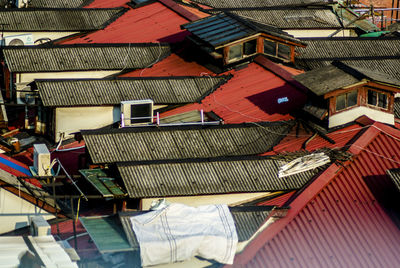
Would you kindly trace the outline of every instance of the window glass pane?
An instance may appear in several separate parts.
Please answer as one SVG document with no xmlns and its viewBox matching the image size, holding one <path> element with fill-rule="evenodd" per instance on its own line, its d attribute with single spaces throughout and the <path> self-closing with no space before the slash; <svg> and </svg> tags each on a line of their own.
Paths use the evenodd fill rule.
<svg viewBox="0 0 400 268">
<path fill-rule="evenodd" d="M 255 39 L 244 43 L 244 54 L 246 55 L 250 55 L 255 54 L 257 50 L 256 51 L 257 45 L 257 39 Z"/>
<path fill-rule="evenodd" d="M 386 110 L 388 102 L 387 97 L 387 95 L 382 93 L 378 93 L 378 106 L 382 108 L 385 108 Z"/>
<path fill-rule="evenodd" d="M 336 97 L 336 111 L 341 110 L 345 108 L 346 108 L 346 102 L 345 104 L 346 98 L 346 94 L 342 94 L 344 95 L 340 95 Z"/>
<path fill-rule="evenodd" d="M 240 59 L 242 58 L 242 44 L 238 44 L 238 45 L 231 46 L 229 49 L 229 56 L 228 61 Z"/>
<path fill-rule="evenodd" d="M 288 60 L 290 60 L 290 47 L 286 45 L 278 43 L 278 57 Z"/>
<path fill-rule="evenodd" d="M 276 56 L 276 43 L 265 39 L 264 42 L 264 54 L 266 54 Z"/>
<path fill-rule="evenodd" d="M 368 104 L 373 105 L 377 105 L 377 92 L 376 92 L 372 90 L 368 90 Z"/>
<path fill-rule="evenodd" d="M 357 90 L 353 90 L 355 91 L 352 91 L 348 93 L 347 94 L 347 107 L 349 107 L 357 105 L 357 99 L 358 93 L 357 95 Z"/>
</svg>

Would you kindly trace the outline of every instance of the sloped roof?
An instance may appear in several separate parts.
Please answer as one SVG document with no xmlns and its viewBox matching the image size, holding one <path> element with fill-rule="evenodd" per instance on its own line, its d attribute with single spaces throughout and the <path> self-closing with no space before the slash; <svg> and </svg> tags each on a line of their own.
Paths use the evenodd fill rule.
<svg viewBox="0 0 400 268">
<path fill-rule="evenodd" d="M 340 62 L 334 62 L 330 65 L 312 70 L 294 77 L 298 81 L 308 88 L 318 96 L 322 96 L 334 90 L 353 85 L 365 79 L 367 79 L 379 82 L 400 86 L 400 81 L 396 79 L 388 77 L 386 74 L 382 74 L 378 72 L 358 67 L 354 67 Z"/>
<path fill-rule="evenodd" d="M 136 161 L 150 161 L 174 159 L 202 158 L 217 157 L 221 156 L 256 155 L 268 151 L 283 138 L 293 125 L 292 121 L 283 122 L 248 124 L 208 126 L 167 127 L 155 128 L 151 127 L 133 128 L 128 128 L 109 130 L 83 130 L 81 131 L 91 158 L 94 163 L 110 163 Z"/>
<path fill-rule="evenodd" d="M 148 67 L 170 54 L 170 46 L 166 44 L 154 44 L 150 43 L 142 44 L 138 43 L 136 44 L 85 44 L 65 45 L 43 46 L 7 47 L 3 49 L 4 58 L 8 68 L 12 72 L 46 72 L 69 71 L 104 70 L 124 70 L 144 68 Z"/>
<path fill-rule="evenodd" d="M 261 9 L 263 8 L 237 9 L 230 10 L 228 11 L 243 18 L 252 21 L 273 26 L 282 29 L 299 29 L 303 30 L 316 28 L 317 29 L 328 29 L 332 28 L 334 29 L 343 27 L 335 14 L 333 12 L 331 8 L 326 8 L 322 7 L 318 8 L 287 8 L 275 8 Z M 353 28 L 352 24 L 349 28 Z"/>
<path fill-rule="evenodd" d="M 4 26 L 3 30 L 12 32 L 59 31 L 67 31 L 71 32 L 80 31 L 87 31 L 100 30 L 123 14 L 127 9 L 122 8 L 104 9 L 43 9 L 21 8 L 19 9 L 0 9 L 0 24 Z"/>
<path fill-rule="evenodd" d="M 213 112 L 221 118 L 227 123 L 236 123 L 266 121 L 276 121 L 289 120 L 293 118 L 290 113 L 302 107 L 306 100 L 306 94 L 301 90 L 299 90 L 289 79 L 281 74 L 285 72 L 289 78 L 293 75 L 281 68 L 281 66 L 273 63 L 262 56 L 255 59 L 256 62 L 250 63 L 247 67 L 240 70 L 234 70 L 227 72 L 233 76 L 229 81 L 198 103 L 189 104 L 166 112 L 160 115 L 164 117 L 195 110 L 199 110 L 203 109 L 206 112 Z M 274 66 L 279 72 L 272 68 L 267 68 L 266 66 L 270 67 Z"/>
<path fill-rule="evenodd" d="M 223 0 L 225 1 L 217 0 L 191 0 L 191 2 L 202 4 L 210 7 L 217 8 L 238 8 L 263 7 L 286 6 L 292 6 L 290 7 L 297 6 L 310 5 L 323 4 L 328 2 L 328 0 L 287 0 L 283 1 L 279 0 L 256 0 L 258 1 L 250 0 Z"/>
<path fill-rule="evenodd" d="M 67 0 L 69 1 L 61 0 L 30 0 L 29 3 L 28 7 L 31 8 L 75 8 L 82 7 L 93 1 L 94 0 Z"/>
<path fill-rule="evenodd" d="M 399 162 L 394 160 L 400 158 L 400 131 L 379 123 L 375 123 L 358 139 L 351 145 L 350 152 L 357 156 L 343 166 L 332 165 L 316 179 L 290 204 L 291 208 L 286 216 L 269 227 L 258 236 L 235 260 L 235 265 L 242 267 L 291 267 L 295 266 L 328 267 L 396 267 L 400 265 L 400 257 L 397 250 L 400 245 L 400 230 L 388 215 L 375 194 L 376 188 L 383 194 L 385 190 L 386 169 L 400 168 Z"/>
<path fill-rule="evenodd" d="M 80 106 L 103 105 L 114 105 L 118 104 L 122 101 L 132 100 L 151 99 L 157 104 L 178 104 L 196 102 L 217 88 L 222 84 L 227 81 L 228 77 L 215 77 L 211 78 L 205 77 L 155 77 L 153 78 L 129 78 L 107 79 L 70 79 L 66 80 L 62 79 L 52 80 L 35 80 L 36 87 L 39 91 L 40 97 L 44 106 L 52 107 L 63 106 Z"/>
<path fill-rule="evenodd" d="M 175 42 L 182 41 L 188 32 L 180 29 L 180 25 L 189 22 L 187 20 L 169 8 L 158 2 L 157 2 L 138 8 L 129 10 L 116 20 L 116 21 L 109 25 L 103 30 L 87 34 L 83 36 L 62 42 L 63 44 L 86 43 L 127 43 L 150 42 Z"/>
<path fill-rule="evenodd" d="M 310 70 L 329 65 L 332 61 L 337 60 L 349 65 L 383 73 L 400 81 L 400 38 L 387 38 L 383 37 L 377 38 L 345 38 L 305 38 L 301 40 L 307 44 L 307 48 L 297 48 L 298 54 L 295 63 L 299 68 Z"/>
<path fill-rule="evenodd" d="M 229 13 L 224 12 L 211 16 L 185 24 L 180 27 L 187 30 L 195 36 L 197 40 L 203 42 L 209 46 L 216 48 L 242 38 L 254 35 L 261 32 L 287 40 L 298 43 L 301 42 L 290 35 L 275 27 L 268 25 L 263 25 L 263 27 L 259 27 L 259 25 L 253 24 L 248 21 L 244 20 L 239 17 Z"/>
<path fill-rule="evenodd" d="M 123 180 L 128 193 L 131 198 L 143 198 L 173 196 L 191 196 L 211 194 L 241 193 L 248 192 L 266 192 L 286 190 L 297 190 L 303 187 L 320 169 L 317 169 L 308 171 L 282 178 L 279 178 L 278 174 L 279 168 L 289 162 L 282 159 L 271 159 L 271 157 L 253 158 L 248 158 L 236 159 L 218 159 L 193 161 L 178 163 L 158 163 L 139 165 L 132 163 L 121 163 L 117 165 L 120 174 Z"/>
</svg>

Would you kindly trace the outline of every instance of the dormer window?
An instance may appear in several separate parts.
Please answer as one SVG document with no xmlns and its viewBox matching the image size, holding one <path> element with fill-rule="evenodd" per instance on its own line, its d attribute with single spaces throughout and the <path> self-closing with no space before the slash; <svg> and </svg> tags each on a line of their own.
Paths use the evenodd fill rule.
<svg viewBox="0 0 400 268">
<path fill-rule="evenodd" d="M 338 111 L 346 109 L 350 107 L 356 106 L 357 104 L 358 91 L 356 90 L 354 90 L 349 92 L 336 96 L 336 111 Z"/>
<path fill-rule="evenodd" d="M 377 107 L 384 109 L 387 109 L 388 107 L 388 94 L 386 93 L 380 92 L 370 89 L 368 89 L 368 105 L 374 106 Z"/>
<path fill-rule="evenodd" d="M 256 25 L 235 15 L 228 13 L 219 13 L 219 14 L 182 25 L 181 28 L 188 30 L 192 35 L 187 38 L 193 42 L 198 48 L 206 52 L 216 60 L 218 64 L 229 65 L 243 61 L 259 53 L 263 53 L 269 56 L 280 59 L 287 62 L 294 61 L 295 46 L 306 47 L 301 41 L 272 26 L 262 25 Z M 221 48 L 223 53 L 221 54 Z"/>
</svg>

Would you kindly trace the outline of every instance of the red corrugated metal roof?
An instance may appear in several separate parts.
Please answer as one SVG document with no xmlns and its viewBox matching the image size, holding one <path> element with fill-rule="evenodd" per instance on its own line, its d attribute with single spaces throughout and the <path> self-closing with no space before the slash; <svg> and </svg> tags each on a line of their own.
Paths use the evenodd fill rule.
<svg viewBox="0 0 400 268">
<path fill-rule="evenodd" d="M 85 6 L 85 8 L 113 8 L 118 7 L 127 6 L 126 4 L 130 2 L 130 0 L 94 0 L 94 1 L 89 4 L 90 5 Z"/>
<path fill-rule="evenodd" d="M 274 198 L 264 201 L 257 203 L 258 206 L 276 206 L 281 207 L 293 196 L 296 191 L 290 191 L 292 192 L 285 193 Z"/>
<path fill-rule="evenodd" d="M 64 44 L 87 43 L 135 43 L 158 42 L 165 42 L 172 43 L 182 41 L 185 36 L 189 34 L 186 30 L 181 30 L 180 25 L 189 22 L 187 20 L 163 4 L 157 2 L 135 9 L 129 10 L 120 17 L 114 22 L 107 26 L 105 29 L 90 33 L 80 37 L 62 42 Z"/>
<path fill-rule="evenodd" d="M 308 151 L 312 151 L 326 147 L 331 149 L 338 148 L 342 148 L 350 145 L 350 141 L 358 134 L 366 128 L 357 124 L 354 124 L 327 134 L 326 136 L 336 142 L 333 144 L 329 142 L 325 139 L 318 135 L 312 138 L 313 133 L 307 132 L 301 127 L 296 135 L 297 129 L 293 128 L 291 132 L 284 138 L 282 140 L 278 145 L 273 148 L 272 152 L 268 152 L 266 155 L 276 154 L 277 153 L 294 152 L 303 150 L 302 146 L 306 141 L 307 143 L 304 149 Z"/>
<path fill-rule="evenodd" d="M 159 62 L 155 64 L 150 68 L 140 70 L 136 70 L 131 72 L 120 75 L 120 77 L 151 77 L 174 76 L 199 76 L 203 73 L 210 73 L 209 70 L 193 61 L 187 61 L 183 58 L 176 54 L 171 54 L 171 55 Z"/>
<path fill-rule="evenodd" d="M 305 93 L 297 89 L 279 76 L 256 63 L 250 63 L 246 68 L 239 70 L 234 70 L 223 74 L 229 74 L 234 75 L 229 81 L 198 103 L 190 104 L 167 112 L 160 115 L 163 117 L 194 110 L 199 110 L 203 109 L 206 112 L 213 112 L 223 119 L 227 123 L 236 123 L 266 121 L 278 121 L 289 120 L 293 118 L 289 113 L 303 105 L 306 99 Z"/>
<path fill-rule="evenodd" d="M 400 267 L 400 256 L 398 252 L 400 245 L 400 230 L 394 223 L 372 192 L 371 184 L 382 186 L 386 169 L 400 168 L 400 131 L 379 123 L 374 123 L 348 150 L 356 156 L 343 167 L 333 164 L 325 171 L 294 200 L 286 217 L 274 223 L 261 233 L 235 260 L 235 266 L 240 267 L 389 267 Z"/>
</svg>

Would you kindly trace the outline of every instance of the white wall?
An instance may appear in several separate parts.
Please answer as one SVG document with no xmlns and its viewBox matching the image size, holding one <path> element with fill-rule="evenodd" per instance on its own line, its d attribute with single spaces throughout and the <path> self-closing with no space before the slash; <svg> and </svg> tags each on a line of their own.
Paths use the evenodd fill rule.
<svg viewBox="0 0 400 268">
<path fill-rule="evenodd" d="M 29 217 L 39 213 L 43 214 L 44 218 L 48 220 L 54 218 L 54 216 L 36 206 L 21 198 L 1 188 L 0 189 L 0 234 L 24 227 L 28 225 Z"/>
<path fill-rule="evenodd" d="M 308 29 L 306 30 L 283 30 L 286 32 L 291 35 L 292 35 L 297 38 L 306 37 L 328 37 L 328 36 L 336 31 L 335 29 Z M 346 29 L 345 29 L 336 34 L 334 37 L 344 37 L 357 36 L 354 30 Z"/>
<path fill-rule="evenodd" d="M 353 121 L 359 117 L 364 115 L 375 121 L 389 124 L 394 126 L 394 114 L 384 112 L 363 106 L 350 109 L 331 116 L 329 118 L 329 128 L 345 124 Z"/>
<path fill-rule="evenodd" d="M 11 36 L 15 36 L 28 34 L 32 34 L 33 42 L 34 42 L 39 39 L 44 38 L 50 38 L 51 40 L 55 40 L 60 38 L 75 34 L 80 32 L 4 32 L 3 36 L 6 37 Z"/>
<path fill-rule="evenodd" d="M 248 193 L 226 194 L 213 195 L 195 196 L 169 197 L 165 198 L 168 202 L 173 203 L 179 203 L 191 206 L 196 206 L 216 204 L 225 204 L 233 206 L 241 204 L 246 202 L 250 202 L 267 196 L 272 193 L 266 192 L 260 193 Z M 142 199 L 142 210 L 149 210 L 151 206 L 152 201 L 159 200 L 161 198 L 149 198 L 145 199 Z"/>
</svg>

